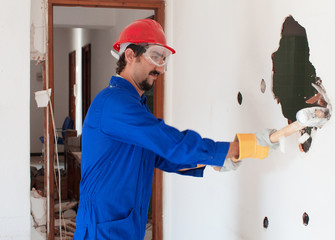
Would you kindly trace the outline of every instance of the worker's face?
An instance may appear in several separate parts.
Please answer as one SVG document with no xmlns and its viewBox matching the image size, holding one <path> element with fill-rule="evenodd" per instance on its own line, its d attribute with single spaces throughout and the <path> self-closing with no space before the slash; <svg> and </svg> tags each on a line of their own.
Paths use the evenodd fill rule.
<svg viewBox="0 0 335 240">
<path fill-rule="evenodd" d="M 133 66 L 133 78 L 135 81 L 135 83 L 138 87 L 140 89 L 143 91 L 147 91 L 151 89 L 152 88 L 154 83 L 159 75 L 160 74 L 164 73 L 164 66 L 159 67 L 155 65 L 150 62 L 142 55 L 138 57 L 137 57 L 134 65 Z"/>
</svg>

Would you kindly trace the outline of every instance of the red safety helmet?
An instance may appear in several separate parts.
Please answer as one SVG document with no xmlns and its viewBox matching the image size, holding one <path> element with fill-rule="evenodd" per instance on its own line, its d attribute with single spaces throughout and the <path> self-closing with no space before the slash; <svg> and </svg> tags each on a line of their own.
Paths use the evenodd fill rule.
<svg viewBox="0 0 335 240">
<path fill-rule="evenodd" d="M 160 24 L 156 21 L 149 19 L 140 19 L 128 25 L 120 34 L 118 40 L 114 43 L 113 48 L 119 53 L 121 43 L 135 43 L 133 44 L 146 43 L 157 44 L 162 46 L 170 50 L 173 55 L 176 51 L 172 48 L 166 45 L 166 40 L 164 32 Z"/>
</svg>

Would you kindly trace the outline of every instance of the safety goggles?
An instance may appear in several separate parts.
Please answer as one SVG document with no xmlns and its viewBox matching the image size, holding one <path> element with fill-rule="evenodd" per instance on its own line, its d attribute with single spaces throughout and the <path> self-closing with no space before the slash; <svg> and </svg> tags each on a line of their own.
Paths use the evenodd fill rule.
<svg viewBox="0 0 335 240">
<path fill-rule="evenodd" d="M 147 61 L 159 67 L 161 67 L 165 66 L 165 71 L 166 69 L 169 57 L 172 53 L 170 50 L 160 45 L 148 44 L 150 45 L 145 46 L 146 51 L 145 52 L 143 55 Z"/>
</svg>

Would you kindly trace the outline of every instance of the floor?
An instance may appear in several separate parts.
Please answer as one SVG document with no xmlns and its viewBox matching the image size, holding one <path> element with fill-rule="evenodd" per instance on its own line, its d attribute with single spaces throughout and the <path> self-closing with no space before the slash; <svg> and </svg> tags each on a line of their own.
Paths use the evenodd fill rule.
<svg viewBox="0 0 335 240">
<path fill-rule="evenodd" d="M 147 223 L 146 228 L 146 232 L 144 240 L 152 240 L 152 225 L 151 221 Z"/>
<path fill-rule="evenodd" d="M 43 165 L 44 160 L 44 156 L 42 154 L 39 156 L 31 156 L 30 159 L 30 166 L 32 167 L 34 167 L 38 170 L 42 168 L 44 164 Z M 64 169 L 64 157 L 63 155 L 59 155 L 59 161 L 60 169 Z M 55 162 L 55 168 L 57 168 L 57 164 Z"/>
</svg>

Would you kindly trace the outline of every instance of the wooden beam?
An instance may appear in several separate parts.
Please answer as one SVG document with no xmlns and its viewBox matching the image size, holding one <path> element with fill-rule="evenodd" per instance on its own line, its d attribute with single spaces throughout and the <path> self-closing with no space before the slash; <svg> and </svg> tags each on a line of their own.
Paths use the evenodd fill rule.
<svg viewBox="0 0 335 240">
<path fill-rule="evenodd" d="M 153 223 L 152 232 L 152 240 L 163 240 L 163 218 L 162 220 L 163 212 L 163 173 L 160 169 L 155 169 L 153 178 L 152 201 L 152 219 Z M 154 115 L 158 118 L 164 118 L 164 76 L 161 75 L 156 82 L 154 88 Z M 159 7 L 155 9 L 155 20 L 159 22 L 164 30 L 165 24 L 165 2 L 162 1 Z"/>
<path fill-rule="evenodd" d="M 161 5 L 163 1 L 157 0 L 141 0 L 137 1 L 133 0 L 134 1 L 124 0 L 49 0 L 49 4 L 50 3 L 54 6 L 77 6 L 86 7 L 119 8 L 141 9 L 155 9 L 160 8 Z"/>
<path fill-rule="evenodd" d="M 50 109 L 50 103 L 46 109 L 44 118 L 46 123 L 45 125 L 46 133 L 44 136 L 45 141 L 46 139 L 45 152 L 45 195 L 47 199 L 47 239 L 52 240 L 54 239 L 54 175 L 54 136 L 52 118 L 52 114 L 53 109 Z M 46 63 L 47 61 L 46 72 L 45 89 L 52 89 L 50 101 L 53 107 L 54 105 L 54 92 L 53 61 L 53 13 L 52 4 L 48 2 L 48 21 L 47 44 L 47 50 Z"/>
</svg>

